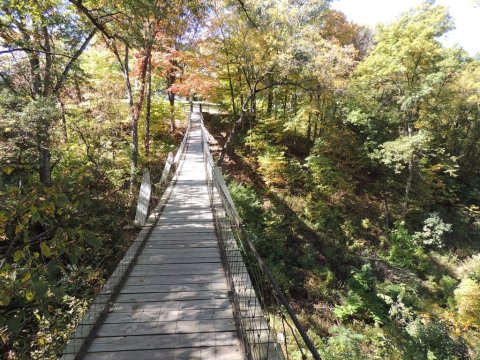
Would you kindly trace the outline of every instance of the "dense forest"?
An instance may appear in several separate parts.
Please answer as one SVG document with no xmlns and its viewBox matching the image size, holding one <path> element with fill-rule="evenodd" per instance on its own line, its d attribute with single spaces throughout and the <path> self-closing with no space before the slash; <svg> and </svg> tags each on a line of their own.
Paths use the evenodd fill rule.
<svg viewBox="0 0 480 360">
<path fill-rule="evenodd" d="M 480 60 L 458 47 L 445 47 L 439 39 L 455 26 L 446 8 L 429 1 L 399 16 L 396 22 L 377 26 L 374 30 L 349 22 L 343 13 L 331 9 L 328 0 L 169 0 L 4 0 L 0 6 L 0 357 L 8 359 L 56 359 L 82 314 L 115 267 L 135 235 L 130 227 L 143 167 L 148 167 L 157 183 L 167 155 L 179 145 L 186 122 L 184 100 L 202 100 L 218 103 L 222 114 L 204 114 L 216 160 L 222 168 L 247 231 L 282 288 L 324 359 L 480 359 Z"/>
</svg>

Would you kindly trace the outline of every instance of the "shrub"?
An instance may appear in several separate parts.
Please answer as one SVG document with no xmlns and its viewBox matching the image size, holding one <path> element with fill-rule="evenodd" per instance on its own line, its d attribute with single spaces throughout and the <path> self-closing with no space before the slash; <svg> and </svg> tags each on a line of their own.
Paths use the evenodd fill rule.
<svg viewBox="0 0 480 360">
<path fill-rule="evenodd" d="M 466 260 L 460 267 L 460 274 L 462 277 L 460 284 L 454 292 L 455 299 L 458 311 L 459 319 L 464 327 L 472 327 L 480 329 L 480 254 L 479 254 Z"/>
<path fill-rule="evenodd" d="M 238 212 L 241 219 L 244 224 L 253 225 L 254 223 L 257 227 L 261 227 L 263 216 L 262 206 L 254 189 L 250 186 L 241 184 L 237 182 L 233 181 L 228 185 L 229 190 Z"/>
<path fill-rule="evenodd" d="M 328 340 L 326 348 L 322 355 L 324 359 L 337 359 L 335 360 L 343 359 L 347 360 L 356 359 L 365 359 L 366 355 L 362 353 L 362 345 L 367 338 L 363 335 L 357 333 L 351 329 L 343 326 L 340 326 L 329 329 L 332 335 Z"/>
<path fill-rule="evenodd" d="M 407 326 L 407 332 L 412 338 L 412 343 L 409 351 L 413 358 L 418 359 L 440 359 L 444 360 L 455 359 L 462 359 L 468 357 L 468 350 L 463 340 L 461 339 L 455 340 L 450 337 L 448 328 L 444 323 L 436 321 L 422 321 L 419 317 Z"/>
<path fill-rule="evenodd" d="M 268 146 L 266 150 L 262 155 L 258 156 L 259 167 L 258 170 L 262 175 L 266 184 L 269 185 L 283 186 L 286 185 L 286 179 L 285 177 L 288 163 L 285 157 L 284 152 L 273 146 Z"/>
<path fill-rule="evenodd" d="M 413 236 L 419 245 L 425 248 L 441 248 L 444 246 L 443 239 L 444 234 L 451 231 L 452 225 L 443 222 L 438 213 L 431 213 L 427 219 L 425 219 L 423 229 L 421 232 L 416 232 Z"/>
<path fill-rule="evenodd" d="M 394 229 L 390 232 L 389 239 L 391 245 L 388 256 L 388 260 L 401 266 L 411 268 L 415 265 L 414 255 L 417 249 L 416 243 L 412 236 L 408 231 L 406 227 L 404 222 L 398 221 L 395 225 Z"/>
<path fill-rule="evenodd" d="M 386 302 L 377 295 L 375 279 L 372 268 L 370 264 L 364 264 L 360 270 L 353 271 L 349 284 L 350 289 L 343 305 L 335 307 L 334 314 L 342 320 L 352 317 L 361 317 L 371 319 L 377 323 L 383 323 L 386 319 Z"/>
</svg>

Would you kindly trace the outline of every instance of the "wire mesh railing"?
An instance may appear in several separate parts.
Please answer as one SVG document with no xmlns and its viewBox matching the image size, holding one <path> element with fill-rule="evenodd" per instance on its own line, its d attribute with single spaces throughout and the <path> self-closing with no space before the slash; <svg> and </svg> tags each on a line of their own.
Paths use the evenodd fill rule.
<svg viewBox="0 0 480 360">
<path fill-rule="evenodd" d="M 221 172 L 214 162 L 209 150 L 208 141 L 208 132 L 203 125 L 202 116 L 202 143 L 208 182 L 209 194 L 220 248 L 237 322 L 238 332 L 242 339 L 245 353 L 247 358 L 252 360 L 321 359 L 318 352 L 294 313 L 280 288 L 256 250 L 241 222 Z"/>
<path fill-rule="evenodd" d="M 39 265 L 19 264 L 21 255 L 13 254 L 13 258 L 18 257 L 11 265 L 8 254 L 0 254 L 0 303 L 0 359 L 56 359 L 63 349 L 62 359 L 81 359 L 88 343 L 98 325 L 110 310 L 117 292 L 125 280 L 133 261 L 138 254 L 153 228 L 173 190 L 173 185 L 186 151 L 190 124 L 189 122 L 184 138 L 177 152 L 174 163 L 170 168 L 164 186 L 160 186 L 155 190 L 162 192 L 159 203 L 151 212 L 146 222 L 134 240 L 120 243 L 113 241 L 109 242 L 109 248 L 97 248 L 89 243 L 89 239 L 78 239 L 75 248 L 83 245 L 84 251 L 74 262 L 72 248 L 66 247 L 61 251 L 52 251 L 45 245 L 36 257 L 44 262 Z M 11 300 L 9 306 L 5 306 L 2 296 L 8 291 L 22 296 Z M 6 278 L 7 274 L 21 278 L 21 288 L 10 278 Z M 55 238 L 62 229 L 54 229 L 49 236 Z M 61 324 L 53 334 L 52 327 L 54 322 Z M 17 288 L 10 289 L 10 284 L 14 284 Z M 79 229 L 78 233 L 83 233 L 84 229 Z M 89 304 L 88 298 L 94 299 Z M 100 289 L 98 293 L 92 289 Z M 108 273 L 114 269 L 113 274 Z"/>
</svg>

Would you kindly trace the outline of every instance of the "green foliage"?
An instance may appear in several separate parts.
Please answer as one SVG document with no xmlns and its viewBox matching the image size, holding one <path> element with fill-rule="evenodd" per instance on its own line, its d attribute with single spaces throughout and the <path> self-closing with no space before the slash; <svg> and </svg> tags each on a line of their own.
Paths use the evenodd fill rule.
<svg viewBox="0 0 480 360">
<path fill-rule="evenodd" d="M 424 222 L 422 232 L 417 232 L 412 236 L 419 244 L 425 248 L 440 248 L 444 247 L 443 236 L 446 233 L 451 232 L 452 225 L 444 223 L 440 217 L 438 213 L 431 213 L 428 218 Z"/>
<path fill-rule="evenodd" d="M 409 355 L 417 359 L 463 359 L 468 357 L 468 350 L 465 343 L 461 339 L 455 340 L 450 337 L 448 326 L 442 322 L 432 321 L 422 321 L 421 319 L 417 319 L 406 327 L 408 333 L 412 338 L 411 350 Z"/>
<path fill-rule="evenodd" d="M 322 352 L 323 358 L 328 360 L 366 359 L 367 355 L 362 352 L 362 345 L 366 340 L 365 336 L 357 333 L 348 327 L 341 326 L 337 326 L 330 329 L 331 335 L 332 335 L 328 340 L 327 344 Z"/>
<path fill-rule="evenodd" d="M 262 230 L 263 225 L 263 211 L 261 203 L 257 194 L 256 193 L 254 188 L 250 186 L 246 186 L 234 181 L 233 181 L 228 184 L 228 188 L 239 213 L 239 215 L 243 223 L 249 228 L 257 232 Z"/>
<path fill-rule="evenodd" d="M 396 174 L 400 174 L 408 166 L 409 160 L 423 151 L 428 145 L 429 137 L 425 131 L 419 131 L 418 133 L 412 136 L 401 136 L 394 140 L 384 142 L 377 150 L 372 153 L 371 157 L 379 161 L 388 167 L 393 168 Z"/>
<path fill-rule="evenodd" d="M 480 255 L 476 255 L 464 262 L 463 266 L 461 268 L 461 280 L 454 292 L 455 299 L 458 309 L 459 320 L 464 327 L 470 327 L 480 329 Z"/>
<path fill-rule="evenodd" d="M 335 308 L 335 315 L 341 319 L 344 320 L 351 318 L 359 318 L 370 319 L 377 323 L 381 324 L 385 322 L 387 318 L 386 313 L 386 304 L 377 294 L 375 276 L 374 278 L 373 270 L 370 264 L 365 264 L 359 270 L 352 271 L 352 276 L 349 280 L 349 289 L 348 294 L 344 302 L 344 304 Z"/>
<path fill-rule="evenodd" d="M 400 221 L 395 223 L 395 227 L 392 230 L 389 235 L 390 247 L 388 255 L 388 259 L 392 262 L 399 265 L 403 267 L 412 268 L 416 263 L 415 255 L 418 249 L 417 244 L 415 240 L 406 227 L 404 222 Z"/>
<path fill-rule="evenodd" d="M 159 96 L 152 96 L 151 113 L 151 130 L 155 133 L 163 133 L 168 131 L 169 125 L 169 121 L 172 115 L 172 110 L 170 105 L 168 101 Z M 185 115 L 183 110 L 184 106 L 183 102 L 176 101 L 174 107 L 173 112 L 173 116 L 175 119 L 183 121 L 185 119 Z"/>
<path fill-rule="evenodd" d="M 409 323 L 414 320 L 415 314 L 415 310 L 418 306 L 418 291 L 415 285 L 400 283 L 386 283 L 381 286 L 380 290 L 381 296 L 388 305 L 389 307 L 388 313 L 391 320 L 402 326 L 406 326 Z"/>
<path fill-rule="evenodd" d="M 266 184 L 274 186 L 285 186 L 285 179 L 284 174 L 287 169 L 287 162 L 285 159 L 285 153 L 278 148 L 273 146 L 268 146 L 262 154 L 258 156 L 259 167 L 258 170 L 262 175 Z"/>
</svg>

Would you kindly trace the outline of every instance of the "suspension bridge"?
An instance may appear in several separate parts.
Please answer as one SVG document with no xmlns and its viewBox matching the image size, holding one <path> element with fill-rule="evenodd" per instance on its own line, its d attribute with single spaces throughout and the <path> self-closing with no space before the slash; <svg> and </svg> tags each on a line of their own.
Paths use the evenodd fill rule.
<svg viewBox="0 0 480 360">
<path fill-rule="evenodd" d="M 150 215 L 142 229 L 113 274 L 91 305 L 71 337 L 64 351 L 62 360 L 81 359 L 117 360 L 132 359 L 223 359 L 227 360 L 246 359 L 321 359 L 244 230 L 220 171 L 213 161 L 208 145 L 208 131 L 204 128 L 201 106 L 192 106 L 187 131 L 176 157 L 169 183 L 159 203 Z"/>
</svg>

